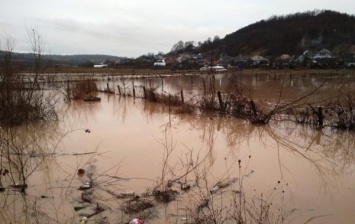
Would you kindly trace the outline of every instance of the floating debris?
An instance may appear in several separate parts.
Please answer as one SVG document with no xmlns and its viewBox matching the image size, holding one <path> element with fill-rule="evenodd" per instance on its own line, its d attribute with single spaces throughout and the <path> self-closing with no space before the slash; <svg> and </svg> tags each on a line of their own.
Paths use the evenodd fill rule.
<svg viewBox="0 0 355 224">
<path fill-rule="evenodd" d="M 225 181 L 221 181 L 216 184 L 220 187 L 218 188 L 224 188 L 230 185 L 231 181 L 229 180 L 223 180 Z"/>
<path fill-rule="evenodd" d="M 238 179 L 239 178 L 235 178 L 231 179 L 227 179 L 222 181 L 218 181 L 210 190 L 210 193 L 213 194 L 220 190 L 221 189 L 227 187 L 231 184 L 235 183 Z"/>
<path fill-rule="evenodd" d="M 54 197 L 52 196 L 41 195 L 41 198 L 44 199 L 49 199 L 47 198 L 51 199 L 54 199 Z"/>
<path fill-rule="evenodd" d="M 215 193 L 220 189 L 218 185 L 216 185 L 210 189 L 210 193 L 213 194 Z"/>
<path fill-rule="evenodd" d="M 119 194 L 119 197 L 124 198 L 131 197 L 135 197 L 136 195 L 134 191 L 126 191 L 128 192 L 123 192 Z"/>
<path fill-rule="evenodd" d="M 209 203 L 209 199 L 207 198 L 203 199 L 203 200 L 197 208 L 197 212 L 200 212 L 203 208 L 208 207 Z"/>
<path fill-rule="evenodd" d="M 86 183 L 78 188 L 78 190 L 86 190 L 91 188 L 91 184 L 88 180 Z"/>
<path fill-rule="evenodd" d="M 139 198 L 135 198 L 131 200 L 130 200 L 123 205 L 122 208 L 123 211 L 128 214 L 139 213 L 147 209 L 154 207 L 154 205 L 151 201 L 147 200 L 143 200 Z"/>
<path fill-rule="evenodd" d="M 86 224 L 87 223 L 87 219 L 89 218 L 85 217 L 82 217 L 80 221 L 80 224 Z"/>
<path fill-rule="evenodd" d="M 96 96 L 88 96 L 86 97 L 82 100 L 91 102 L 94 101 L 101 101 L 101 98 Z"/>
<path fill-rule="evenodd" d="M 81 210 L 88 207 L 89 206 L 83 203 L 79 203 L 75 205 L 74 206 L 74 210 L 77 211 Z"/>
<path fill-rule="evenodd" d="M 170 189 L 166 189 L 168 190 L 162 190 L 164 191 L 159 190 L 155 190 L 153 191 L 153 195 L 157 201 L 163 202 L 166 203 L 170 202 L 174 200 L 175 200 L 176 196 L 178 193 L 177 191 Z"/>
<path fill-rule="evenodd" d="M 78 169 L 77 174 L 79 177 L 83 177 L 85 173 L 85 170 L 83 169 Z"/>
<path fill-rule="evenodd" d="M 143 224 L 144 222 L 144 221 L 137 218 L 134 218 L 130 220 L 129 223 L 130 224 Z"/>
<path fill-rule="evenodd" d="M 230 180 L 223 180 L 225 181 L 220 181 L 215 184 L 211 189 L 210 192 L 211 194 L 215 193 L 222 188 L 224 188 L 230 185 Z"/>
<path fill-rule="evenodd" d="M 9 170 L 7 169 L 2 170 L 1 168 L 0 173 L 4 176 L 5 176 L 9 174 Z"/>
<path fill-rule="evenodd" d="M 25 189 L 29 186 L 26 184 L 14 184 L 9 186 L 13 187 L 11 188 L 21 189 Z"/>
<path fill-rule="evenodd" d="M 91 218 L 91 217 L 96 215 L 106 210 L 100 206 L 99 205 L 97 202 L 97 207 L 95 208 L 93 213 L 89 214 L 85 213 L 79 214 L 80 215 L 87 218 L 87 219 Z"/>
<path fill-rule="evenodd" d="M 86 202 L 91 203 L 92 201 L 92 194 L 93 192 L 88 191 L 84 191 L 83 193 L 82 191 L 81 197 L 84 202 Z"/>
<path fill-rule="evenodd" d="M 182 183 L 181 186 L 181 190 L 186 191 L 190 190 L 191 186 L 185 183 Z"/>
</svg>

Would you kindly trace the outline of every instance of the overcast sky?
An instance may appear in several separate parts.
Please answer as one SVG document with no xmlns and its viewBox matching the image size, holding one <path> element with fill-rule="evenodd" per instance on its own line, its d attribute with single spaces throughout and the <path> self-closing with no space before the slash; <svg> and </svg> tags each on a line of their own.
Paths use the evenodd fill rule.
<svg viewBox="0 0 355 224">
<path fill-rule="evenodd" d="M 45 41 L 46 52 L 53 54 L 106 54 L 119 56 L 136 57 L 148 53 L 169 52 L 172 46 L 180 40 L 185 41 L 203 41 L 210 37 L 212 38 L 217 35 L 221 38 L 243 27 L 274 15 L 284 15 L 320 9 L 328 9 L 354 15 L 353 0 L 300 0 L 296 1 L 276 0 L 176 0 L 66 0 L 0 0 L 0 21 L 1 43 L 9 36 L 16 41 L 14 51 L 25 52 L 30 51 L 27 31 L 34 29 L 39 33 Z"/>
</svg>

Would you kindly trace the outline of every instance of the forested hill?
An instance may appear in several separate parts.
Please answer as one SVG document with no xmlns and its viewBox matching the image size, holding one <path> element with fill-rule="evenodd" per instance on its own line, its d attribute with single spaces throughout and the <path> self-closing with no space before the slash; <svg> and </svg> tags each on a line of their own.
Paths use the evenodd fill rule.
<svg viewBox="0 0 355 224">
<path fill-rule="evenodd" d="M 224 38 L 219 40 L 214 46 L 225 52 L 230 56 L 245 55 L 253 55 L 257 54 L 271 56 L 277 56 L 282 54 L 299 55 L 305 50 L 317 50 L 326 48 L 336 54 L 345 54 L 351 45 L 355 44 L 355 16 L 328 10 L 317 10 L 283 16 L 274 16 L 266 20 L 263 20 L 247 26 L 228 35 Z"/>
<path fill-rule="evenodd" d="M 59 66 L 63 65 L 72 66 L 85 66 L 92 67 L 92 65 L 103 62 L 116 61 L 124 59 L 124 57 L 113 56 L 109 55 L 101 55 L 97 54 L 87 55 L 48 55 L 44 54 L 42 59 L 45 64 L 49 64 L 53 66 Z M 32 66 L 34 62 L 34 53 L 21 53 L 11 52 L 13 53 L 11 57 L 12 61 L 18 65 L 23 66 Z M 0 62 L 4 57 L 5 51 L 0 51 Z M 1 62 L 0 65 L 1 68 Z"/>
</svg>

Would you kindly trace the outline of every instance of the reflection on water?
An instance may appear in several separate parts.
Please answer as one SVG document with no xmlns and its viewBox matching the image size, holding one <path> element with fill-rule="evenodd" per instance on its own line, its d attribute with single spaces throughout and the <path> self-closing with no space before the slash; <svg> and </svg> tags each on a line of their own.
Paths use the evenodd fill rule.
<svg viewBox="0 0 355 224">
<path fill-rule="evenodd" d="M 58 122 L 50 122 L 46 124 L 25 125 L 20 127 L 7 128 L 1 129 L 1 161 L 0 159 L 1 170 L 0 183 L 5 189 L 0 195 L 1 207 L 4 208 L 1 213 L 2 223 L 26 223 L 33 219 L 41 220 L 40 215 L 34 212 L 38 209 L 36 202 L 42 195 L 37 192 L 43 192 L 44 189 L 49 188 L 49 183 L 53 181 L 51 174 L 55 165 L 56 161 L 52 156 L 55 151 L 61 134 L 58 128 Z"/>
<path fill-rule="evenodd" d="M 132 191 L 139 195 L 164 186 L 171 180 L 176 184 L 191 186 L 191 191 L 178 194 L 175 199 L 167 205 L 158 204 L 152 223 L 184 223 L 184 217 L 197 209 L 205 213 L 209 210 L 200 202 L 209 199 L 209 208 L 219 209 L 234 203 L 234 199 L 245 199 L 249 204 L 244 207 L 245 211 L 251 211 L 253 203 L 270 202 L 274 203 L 274 210 L 270 210 L 270 215 L 278 215 L 278 208 L 289 212 L 288 220 L 303 224 L 312 217 L 320 217 L 312 223 L 349 223 L 354 220 L 353 205 L 355 179 L 353 174 L 355 137 L 354 133 L 334 130 L 329 128 L 317 129 L 292 123 L 275 121 L 263 126 L 254 126 L 243 120 L 212 114 L 204 116 L 175 113 L 162 105 L 147 102 L 139 98 L 123 97 L 113 94 L 101 94 L 101 102 L 88 103 L 83 101 L 75 101 L 60 105 L 60 121 L 45 125 L 31 125 L 2 131 L 2 169 L 11 169 L 9 176 L 1 176 L 1 182 L 7 189 L 0 195 L 2 204 L 1 219 L 3 223 L 45 223 L 78 223 L 81 215 L 92 215 L 98 207 L 105 209 L 102 213 L 92 216 L 89 220 L 105 220 L 114 223 L 126 223 L 130 215 L 120 213 L 125 199 L 116 199 L 121 193 Z M 182 76 L 161 78 L 154 80 L 124 80 L 127 91 L 133 86 L 149 85 L 170 92 L 184 90 L 192 96 L 199 91 L 202 76 Z M 253 87 L 250 94 L 261 99 L 278 98 L 277 90 L 284 81 L 280 76 L 268 75 L 237 77 L 245 84 Z M 324 80 L 308 77 L 288 77 L 289 85 L 284 97 L 293 97 L 301 91 L 309 91 Z M 83 199 L 83 193 L 77 189 L 85 184 L 89 180 L 94 190 L 90 199 L 92 203 L 80 203 Z M 227 179 L 229 186 L 214 194 L 209 193 L 217 183 Z M 226 89 L 228 85 L 227 76 L 215 76 L 219 89 Z M 7 187 L 12 184 L 23 184 L 24 180 L 28 186 L 24 191 Z M 344 86 L 344 82 L 335 78 L 334 86 Z M 78 169 L 84 169 L 85 175 L 77 176 Z M 112 87 L 123 81 L 113 79 Z M 227 214 L 231 207 L 218 214 Z M 354 84 L 347 80 L 349 89 Z M 79 205 L 85 208 L 75 212 Z M 235 209 L 233 215 L 241 211 Z"/>
</svg>

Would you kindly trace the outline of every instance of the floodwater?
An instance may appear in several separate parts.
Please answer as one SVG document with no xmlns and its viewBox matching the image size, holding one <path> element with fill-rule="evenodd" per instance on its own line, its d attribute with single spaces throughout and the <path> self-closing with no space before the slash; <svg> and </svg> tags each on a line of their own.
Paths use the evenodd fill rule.
<svg viewBox="0 0 355 224">
<path fill-rule="evenodd" d="M 190 223 L 194 223 L 189 215 L 197 209 L 205 198 L 209 198 L 209 207 L 201 208 L 198 215 L 207 214 L 210 210 L 221 223 L 224 219 L 223 215 L 238 213 L 238 206 L 242 206 L 242 213 L 250 218 L 249 213 L 260 214 L 259 210 L 268 211 L 268 223 L 282 223 L 282 216 L 285 223 L 305 223 L 310 220 L 314 223 L 353 223 L 355 219 L 353 209 L 355 205 L 355 136 L 352 132 L 336 130 L 329 128 L 317 129 L 311 126 L 282 121 L 271 121 L 269 125 L 255 126 L 245 120 L 216 114 L 200 115 L 175 113 L 174 109 L 157 103 L 147 102 L 142 97 L 141 85 L 157 88 L 162 92 L 177 94 L 183 89 L 187 102 L 202 92 L 201 82 L 202 76 L 182 76 L 151 79 L 124 79 L 112 78 L 108 83 L 113 88 L 120 84 L 132 96 L 132 86 L 136 87 L 136 98 L 112 94 L 100 93 L 101 102 L 74 101 L 69 103 L 59 102 L 59 121 L 46 124 L 22 127 L 12 130 L 19 139 L 14 144 L 25 145 L 26 154 L 22 159 L 26 165 L 27 183 L 26 196 L 10 188 L 0 194 L 2 208 L 0 220 L 5 223 L 24 223 L 32 221 L 42 223 L 79 223 L 80 217 L 93 215 L 97 206 L 106 210 L 90 217 L 88 223 L 125 223 L 136 214 L 123 214 L 120 210 L 128 199 L 118 199 L 114 197 L 124 192 L 133 192 L 140 196 L 150 192 L 162 182 L 166 185 L 169 180 L 178 180 L 173 183 L 173 188 L 178 190 L 175 200 L 167 204 L 155 202 L 152 197 L 140 197 L 154 202 L 155 207 L 142 217 L 149 223 Z M 315 102 L 335 96 L 340 89 L 354 90 L 355 79 L 351 76 L 333 77 L 308 74 L 296 77 L 269 75 L 236 77 L 250 89 L 247 94 L 252 98 L 272 105 L 280 99 L 284 101 L 291 100 L 309 92 L 326 82 L 327 89 L 312 98 Z M 92 180 L 91 204 L 86 202 L 84 210 L 74 211 L 74 206 L 80 202 L 82 191 L 77 190 L 88 180 Z M 215 76 L 216 90 L 226 90 L 233 74 L 219 74 Z M 229 179 L 228 186 L 211 194 L 211 190 L 217 182 Z M 178 183 L 185 183 L 191 186 L 190 191 L 182 191 Z M 9 176 L 1 176 L 4 187 L 11 182 Z M 84 169 L 84 176 L 78 176 L 78 169 Z M 106 86 L 106 78 L 99 83 L 102 87 Z M 260 205 L 270 205 L 262 210 Z M 34 151 L 39 156 L 33 156 Z"/>
</svg>

